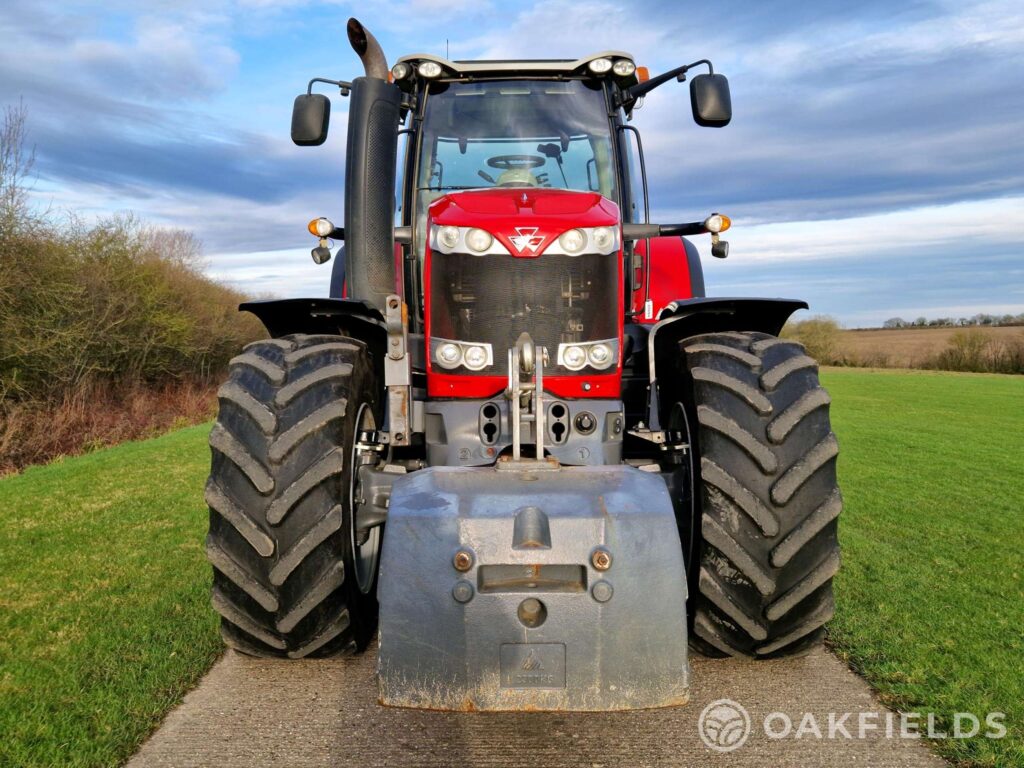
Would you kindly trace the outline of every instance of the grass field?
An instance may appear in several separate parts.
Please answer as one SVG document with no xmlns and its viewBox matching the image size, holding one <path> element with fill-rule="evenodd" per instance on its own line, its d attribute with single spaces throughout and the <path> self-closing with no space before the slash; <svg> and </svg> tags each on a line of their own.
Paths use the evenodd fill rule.
<svg viewBox="0 0 1024 768">
<path fill-rule="evenodd" d="M 208 470 L 207 425 L 29 470 L 21 475 L 0 480 L 0 689 L 0 766 L 115 766 L 128 755 L 213 662 L 220 650 L 217 624 L 209 608 L 209 571 L 202 552 L 207 516 L 201 486 Z"/>
<path fill-rule="evenodd" d="M 840 473 L 846 504 L 841 530 L 845 564 L 837 583 L 839 605 L 830 640 L 837 651 L 872 682 L 891 706 L 936 713 L 1006 711 L 1009 736 L 1001 741 L 942 742 L 941 752 L 969 766 L 1024 766 L 1024 514 L 1024 377 L 831 369 L 823 377 L 834 396 L 833 418 L 841 442 Z M 212 662 L 219 650 L 216 622 L 208 604 L 209 573 L 201 550 L 207 519 L 200 492 L 207 470 L 206 427 L 195 427 L 144 442 L 121 446 L 0 480 L 0 758 L 0 765 L 115 765 L 125 759 Z"/>
<path fill-rule="evenodd" d="M 940 743 L 940 752 L 969 766 L 1024 766 L 1024 446 L 1024 378 L 1007 376 L 887 371 L 827 371 L 823 378 L 833 397 L 833 424 L 840 441 L 840 481 L 846 503 L 840 525 L 844 564 L 837 581 L 838 612 L 830 627 L 833 646 L 879 690 L 887 704 L 907 710 L 940 713 L 971 712 L 982 717 L 989 711 L 1005 711 L 1009 734 L 1004 740 L 975 739 Z"/>
</svg>

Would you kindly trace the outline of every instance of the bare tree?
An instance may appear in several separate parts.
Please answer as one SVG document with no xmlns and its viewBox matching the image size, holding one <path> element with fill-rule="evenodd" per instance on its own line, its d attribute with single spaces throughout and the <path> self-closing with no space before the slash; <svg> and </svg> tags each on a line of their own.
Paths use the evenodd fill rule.
<svg viewBox="0 0 1024 768">
<path fill-rule="evenodd" d="M 26 219 L 28 212 L 28 183 L 35 161 L 35 148 L 26 149 L 26 133 L 27 109 L 21 100 L 17 106 L 8 106 L 4 108 L 2 126 L 0 126 L 0 232 L 10 231 Z"/>
</svg>

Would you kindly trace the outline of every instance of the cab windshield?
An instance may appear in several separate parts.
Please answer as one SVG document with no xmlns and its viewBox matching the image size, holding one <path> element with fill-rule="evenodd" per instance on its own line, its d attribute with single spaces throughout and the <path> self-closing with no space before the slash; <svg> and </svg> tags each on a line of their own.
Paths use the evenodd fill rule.
<svg viewBox="0 0 1024 768">
<path fill-rule="evenodd" d="M 617 202 L 609 118 L 604 93 L 600 84 L 583 81 L 517 80 L 464 83 L 433 83 L 428 87 L 422 131 L 417 198 L 419 216 L 424 219 L 430 203 L 448 191 L 483 188 L 538 187 L 598 192 Z"/>
</svg>

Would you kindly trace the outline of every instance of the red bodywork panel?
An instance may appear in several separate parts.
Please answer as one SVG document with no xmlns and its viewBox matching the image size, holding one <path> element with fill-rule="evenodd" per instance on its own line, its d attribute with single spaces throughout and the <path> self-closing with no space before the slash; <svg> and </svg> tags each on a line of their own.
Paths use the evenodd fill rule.
<svg viewBox="0 0 1024 768">
<path fill-rule="evenodd" d="M 671 236 L 650 238 L 651 256 L 649 260 L 651 273 L 649 297 L 652 303 L 652 311 L 649 316 L 644 314 L 644 304 L 645 292 L 644 285 L 645 275 L 642 268 L 638 273 L 640 288 L 633 292 L 633 311 L 639 313 L 636 317 L 637 321 L 644 324 L 653 324 L 657 322 L 658 313 L 674 300 L 693 297 L 688 262 L 682 237 Z M 646 254 L 647 240 L 641 240 L 636 243 L 636 252 L 642 256 Z M 644 258 L 643 263 L 647 264 L 648 260 Z"/>
<path fill-rule="evenodd" d="M 618 205 L 596 193 L 519 187 L 456 192 L 439 198 L 429 208 L 427 243 L 431 226 L 477 227 L 488 232 L 517 258 L 538 258 L 561 234 L 576 227 L 619 226 L 620 219 Z M 425 332 L 428 396 L 450 398 L 487 398 L 504 390 L 508 383 L 506 376 L 463 374 L 457 375 L 434 369 L 430 353 L 431 326 L 429 301 L 431 294 L 430 250 L 428 245 L 424 264 Z M 617 290 L 619 300 L 617 310 L 620 357 L 614 369 L 598 374 L 544 375 L 544 390 L 556 396 L 567 398 L 618 398 L 621 394 L 623 331 L 623 290 Z M 622 255 L 620 251 L 617 258 L 619 286 L 622 286 Z M 495 349 L 494 356 L 505 356 L 508 351 Z M 480 258 L 509 258 L 503 255 L 489 255 Z"/>
</svg>

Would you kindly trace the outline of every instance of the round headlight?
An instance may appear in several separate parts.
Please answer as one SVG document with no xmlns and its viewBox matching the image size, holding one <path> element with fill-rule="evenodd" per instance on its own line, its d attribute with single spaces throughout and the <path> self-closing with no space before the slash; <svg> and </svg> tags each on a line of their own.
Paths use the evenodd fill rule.
<svg viewBox="0 0 1024 768">
<path fill-rule="evenodd" d="M 588 62 L 588 69 L 595 74 L 604 74 L 608 72 L 612 69 L 612 60 L 605 58 L 598 58 Z"/>
<path fill-rule="evenodd" d="M 586 243 L 586 235 L 579 229 L 572 229 L 562 234 L 559 238 L 559 243 L 566 253 L 571 254 L 577 254 L 582 251 Z"/>
<path fill-rule="evenodd" d="M 565 348 L 563 352 L 562 361 L 564 366 L 571 370 L 578 370 L 586 365 L 587 359 L 586 351 L 582 347 L 573 345 Z"/>
<path fill-rule="evenodd" d="M 615 75 L 624 77 L 631 75 L 635 72 L 636 68 L 635 64 L 631 61 L 626 59 L 618 59 L 614 64 L 612 69 Z"/>
<path fill-rule="evenodd" d="M 443 367 L 449 369 L 457 367 L 459 365 L 462 355 L 461 351 L 458 345 L 450 342 L 447 342 L 440 345 L 437 349 L 436 355 L 438 363 Z"/>
<path fill-rule="evenodd" d="M 472 228 L 467 232 L 465 240 L 466 244 L 469 249 L 478 253 L 483 253 L 491 246 L 493 239 L 489 233 L 479 228 Z"/>
<path fill-rule="evenodd" d="M 590 362 L 595 368 L 602 369 L 609 366 L 612 361 L 612 351 L 608 344 L 599 343 L 589 347 L 588 356 Z"/>
<path fill-rule="evenodd" d="M 440 77 L 442 70 L 441 65 L 433 61 L 425 61 L 420 63 L 417 69 L 420 76 L 429 79 Z"/>
<path fill-rule="evenodd" d="M 411 69 L 410 65 L 404 62 L 398 62 L 393 67 L 391 71 L 393 77 L 396 81 L 405 79 L 411 73 Z"/>
<path fill-rule="evenodd" d="M 594 245 L 600 252 L 605 253 L 611 250 L 614 245 L 614 232 L 609 227 L 599 227 L 592 230 L 591 235 Z"/>
<path fill-rule="evenodd" d="M 485 347 L 473 345 L 466 348 L 463 357 L 463 364 L 471 370 L 479 370 L 487 366 L 487 353 Z"/>
<path fill-rule="evenodd" d="M 458 228 L 454 226 L 443 226 L 438 233 L 438 240 L 439 244 L 448 249 L 454 248 L 458 244 L 460 237 L 460 233 Z"/>
</svg>

